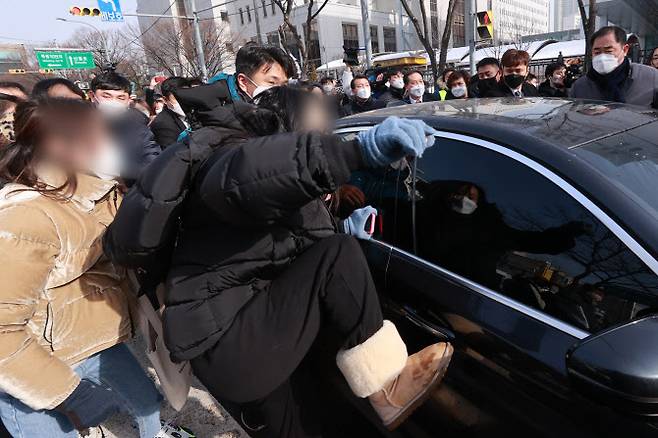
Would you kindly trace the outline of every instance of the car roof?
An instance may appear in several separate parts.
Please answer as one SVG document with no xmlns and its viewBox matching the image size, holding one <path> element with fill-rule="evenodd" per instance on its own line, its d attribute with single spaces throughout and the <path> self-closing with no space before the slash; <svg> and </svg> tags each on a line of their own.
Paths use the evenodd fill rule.
<svg viewBox="0 0 658 438">
<path fill-rule="evenodd" d="M 373 125 L 390 116 L 420 119 L 439 130 L 459 133 L 504 145 L 539 162 L 575 185 L 638 240 L 644 243 L 646 249 L 658 259 L 658 223 L 652 215 L 642 210 L 621 190 L 614 180 L 594 164 L 583 159 L 578 152 L 582 147 L 604 140 L 608 143 L 632 131 L 640 129 L 658 132 L 658 113 L 641 107 L 609 102 L 553 98 L 496 98 L 492 99 L 466 99 L 388 107 L 383 109 L 359 114 L 338 120 L 336 129 Z M 653 142 L 658 151 L 658 134 Z"/>
<path fill-rule="evenodd" d="M 608 102 L 553 98 L 510 98 L 488 99 L 461 99 L 410 105 L 393 106 L 378 110 L 359 114 L 338 120 L 337 128 L 341 127 L 375 123 L 389 116 L 407 117 L 423 119 L 436 128 L 453 131 L 464 131 L 475 134 L 483 128 L 496 128 L 491 131 L 484 131 L 482 136 L 499 142 L 508 143 L 512 137 L 520 136 L 529 136 L 555 146 L 565 148 L 572 148 L 649 123 L 658 122 L 658 113 L 640 107 Z"/>
</svg>

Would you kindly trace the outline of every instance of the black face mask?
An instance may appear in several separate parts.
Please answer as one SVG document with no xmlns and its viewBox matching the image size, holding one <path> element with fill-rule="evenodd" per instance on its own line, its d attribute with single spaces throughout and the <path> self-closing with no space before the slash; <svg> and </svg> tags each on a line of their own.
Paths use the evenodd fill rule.
<svg viewBox="0 0 658 438">
<path fill-rule="evenodd" d="M 511 89 L 515 89 L 519 87 L 525 80 L 526 76 L 522 75 L 514 74 L 504 75 L 504 80 L 507 86 L 511 88 Z"/>
<path fill-rule="evenodd" d="M 496 77 L 490 77 L 492 78 L 481 79 L 477 82 L 478 86 L 478 90 L 481 92 L 492 88 L 495 87 L 498 82 L 497 81 Z"/>
</svg>

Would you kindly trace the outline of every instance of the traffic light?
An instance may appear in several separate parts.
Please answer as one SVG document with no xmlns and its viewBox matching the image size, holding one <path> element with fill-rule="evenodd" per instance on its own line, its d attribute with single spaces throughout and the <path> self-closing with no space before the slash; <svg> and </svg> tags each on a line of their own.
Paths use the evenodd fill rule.
<svg viewBox="0 0 658 438">
<path fill-rule="evenodd" d="M 477 32 L 480 40 L 493 40 L 493 12 L 494 11 L 490 10 L 485 11 L 477 12 Z"/>
<path fill-rule="evenodd" d="M 101 13 L 99 8 L 88 8 L 86 7 L 72 6 L 69 11 L 71 15 L 78 16 L 100 16 Z"/>
<path fill-rule="evenodd" d="M 50 74 L 55 73 L 55 69 L 39 69 L 39 73 L 44 74 Z"/>
<path fill-rule="evenodd" d="M 8 72 L 10 74 L 25 74 L 26 72 L 26 70 L 24 69 L 9 69 Z"/>
</svg>

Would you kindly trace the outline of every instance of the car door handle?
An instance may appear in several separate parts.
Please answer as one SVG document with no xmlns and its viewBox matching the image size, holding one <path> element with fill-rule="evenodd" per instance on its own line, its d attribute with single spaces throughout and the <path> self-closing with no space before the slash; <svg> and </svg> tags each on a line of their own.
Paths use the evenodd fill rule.
<svg viewBox="0 0 658 438">
<path fill-rule="evenodd" d="M 450 342 L 454 340 L 455 336 L 453 332 L 443 327 L 437 326 L 419 315 L 416 311 L 406 306 L 400 309 L 402 316 L 414 325 L 433 336 L 438 338 L 442 341 Z"/>
</svg>

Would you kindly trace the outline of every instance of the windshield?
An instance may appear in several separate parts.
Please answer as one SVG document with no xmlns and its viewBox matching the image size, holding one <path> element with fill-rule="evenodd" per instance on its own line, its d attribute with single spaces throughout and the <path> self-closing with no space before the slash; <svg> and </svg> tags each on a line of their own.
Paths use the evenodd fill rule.
<svg viewBox="0 0 658 438">
<path fill-rule="evenodd" d="M 589 162 L 611 179 L 627 194 L 651 213 L 658 217 L 658 121 L 628 131 L 620 134 L 596 141 L 574 149 L 579 156 Z"/>
</svg>

